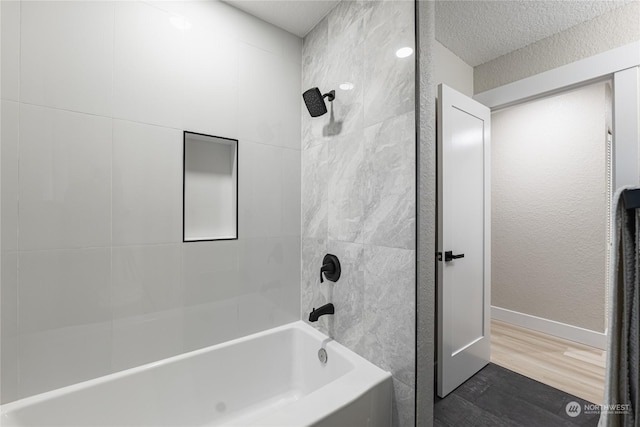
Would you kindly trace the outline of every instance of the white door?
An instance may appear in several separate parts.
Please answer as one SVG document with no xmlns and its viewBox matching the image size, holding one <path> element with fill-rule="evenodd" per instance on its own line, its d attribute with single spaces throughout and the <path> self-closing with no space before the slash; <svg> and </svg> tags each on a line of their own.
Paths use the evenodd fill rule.
<svg viewBox="0 0 640 427">
<path fill-rule="evenodd" d="M 437 393 L 443 398 L 490 362 L 490 224 L 490 109 L 444 85 L 440 85 L 438 92 L 438 271 L 438 330 Z"/>
</svg>

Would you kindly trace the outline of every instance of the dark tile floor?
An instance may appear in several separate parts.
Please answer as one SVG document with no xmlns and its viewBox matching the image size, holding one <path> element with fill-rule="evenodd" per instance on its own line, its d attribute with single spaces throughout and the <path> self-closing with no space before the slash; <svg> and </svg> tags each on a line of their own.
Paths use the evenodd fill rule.
<svg viewBox="0 0 640 427">
<path fill-rule="evenodd" d="M 443 399 L 437 398 L 434 409 L 434 426 L 439 427 L 449 427 L 482 426 L 491 427 L 514 426 L 534 427 L 577 426 L 597 426 L 599 414 L 587 414 L 583 411 L 575 417 L 567 416 L 566 405 L 573 401 L 578 402 L 583 410 L 589 402 L 516 373 L 494 364 L 489 364 L 470 379 Z"/>
</svg>

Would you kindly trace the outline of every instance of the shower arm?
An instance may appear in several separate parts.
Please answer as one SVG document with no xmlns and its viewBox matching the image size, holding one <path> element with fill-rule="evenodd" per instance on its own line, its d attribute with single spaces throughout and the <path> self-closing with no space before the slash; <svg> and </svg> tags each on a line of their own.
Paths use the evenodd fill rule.
<svg viewBox="0 0 640 427">
<path fill-rule="evenodd" d="M 330 102 L 334 101 L 335 97 L 335 90 L 331 90 L 331 91 L 323 95 L 323 98 L 328 97 L 328 101 Z"/>
</svg>

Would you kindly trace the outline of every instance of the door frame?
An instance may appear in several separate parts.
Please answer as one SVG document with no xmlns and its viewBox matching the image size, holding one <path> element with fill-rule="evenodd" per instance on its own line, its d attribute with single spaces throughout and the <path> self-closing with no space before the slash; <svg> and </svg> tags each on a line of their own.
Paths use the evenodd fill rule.
<svg viewBox="0 0 640 427">
<path fill-rule="evenodd" d="M 489 107 L 494 112 L 511 106 L 561 93 L 602 81 L 610 81 L 612 85 L 612 119 L 613 133 L 612 146 L 613 194 L 621 187 L 629 185 L 637 186 L 640 182 L 640 40 L 521 80 L 498 87 L 475 95 L 474 99 Z M 582 343 L 605 349 L 607 330 L 602 334 L 590 331 L 581 331 L 576 327 L 569 333 L 575 340 L 577 331 Z M 608 209 L 612 210 L 614 201 L 610 200 Z M 606 300 L 611 301 L 611 295 L 605 295 Z M 604 316 L 609 317 L 608 311 Z M 548 330 L 548 325 L 543 325 Z"/>
<path fill-rule="evenodd" d="M 613 153 L 614 191 L 625 185 L 638 185 L 640 177 L 640 42 L 638 41 L 536 75 L 477 94 L 473 98 L 488 107 L 493 111 L 597 82 L 610 79 L 613 83 L 612 91 L 613 103 Z"/>
</svg>

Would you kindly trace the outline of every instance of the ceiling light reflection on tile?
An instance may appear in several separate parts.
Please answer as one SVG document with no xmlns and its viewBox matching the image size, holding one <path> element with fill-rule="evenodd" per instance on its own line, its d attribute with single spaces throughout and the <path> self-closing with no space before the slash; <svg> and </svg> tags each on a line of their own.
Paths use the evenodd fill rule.
<svg viewBox="0 0 640 427">
<path fill-rule="evenodd" d="M 411 56 L 413 53 L 413 49 L 410 47 L 402 47 L 396 51 L 396 56 L 399 58 L 405 58 Z"/>
<path fill-rule="evenodd" d="M 354 86 L 354 84 L 350 82 L 344 82 L 339 85 L 339 88 L 344 91 L 348 91 L 353 90 Z"/>
</svg>

